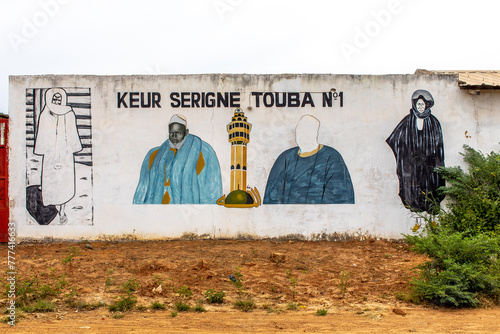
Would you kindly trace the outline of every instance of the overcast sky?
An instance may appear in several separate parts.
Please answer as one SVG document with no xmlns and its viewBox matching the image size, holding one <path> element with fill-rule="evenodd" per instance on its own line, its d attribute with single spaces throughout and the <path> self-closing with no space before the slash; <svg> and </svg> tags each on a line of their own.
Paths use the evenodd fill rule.
<svg viewBox="0 0 500 334">
<path fill-rule="evenodd" d="M 124 74 L 269 73 L 397 74 L 412 73 L 418 68 L 441 70 L 500 70 L 500 45 L 498 41 L 500 2 L 493 0 L 358 0 L 309 0 L 305 1 L 287 0 L 142 0 L 138 1 L 124 0 L 0 0 L 0 30 L 2 38 L 0 43 L 0 113 L 8 113 L 8 76 L 38 74 Z"/>
</svg>

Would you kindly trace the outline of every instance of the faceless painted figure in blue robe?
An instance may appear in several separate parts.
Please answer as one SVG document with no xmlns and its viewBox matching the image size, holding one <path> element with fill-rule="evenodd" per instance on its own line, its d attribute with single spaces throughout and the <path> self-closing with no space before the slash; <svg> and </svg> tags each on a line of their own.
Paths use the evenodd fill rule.
<svg viewBox="0 0 500 334">
<path fill-rule="evenodd" d="M 349 172 L 340 153 L 331 147 L 318 144 L 317 140 L 320 122 L 312 115 L 304 115 L 300 120 L 296 129 L 296 141 L 298 146 L 285 151 L 276 160 L 269 175 L 264 196 L 264 204 L 355 204 L 354 192 Z"/>
<path fill-rule="evenodd" d="M 403 204 L 413 212 L 423 212 L 436 213 L 444 196 L 438 194 L 437 188 L 445 185 L 445 180 L 435 171 L 436 167 L 444 166 L 444 150 L 442 130 L 438 119 L 431 114 L 431 108 L 434 104 L 434 100 L 431 94 L 425 90 L 416 90 L 412 96 L 412 108 L 409 114 L 400 122 L 386 141 L 393 151 L 396 159 L 399 182 L 399 195 Z"/>
<path fill-rule="evenodd" d="M 180 115 L 174 115 L 171 119 L 169 125 L 169 140 L 165 141 L 161 146 L 151 149 L 146 156 L 142 164 L 140 178 L 133 200 L 133 204 L 216 204 L 217 199 L 222 196 L 222 186 L 220 169 L 217 157 L 212 147 L 198 137 L 190 134 L 187 125 L 186 119 Z"/>
</svg>

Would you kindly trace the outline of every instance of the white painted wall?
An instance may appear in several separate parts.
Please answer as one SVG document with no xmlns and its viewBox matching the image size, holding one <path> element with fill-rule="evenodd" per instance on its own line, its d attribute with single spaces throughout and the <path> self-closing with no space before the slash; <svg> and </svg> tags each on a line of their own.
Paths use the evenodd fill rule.
<svg viewBox="0 0 500 334">
<path fill-rule="evenodd" d="M 11 221 L 17 222 L 18 236 L 34 238 L 52 237 L 74 239 L 131 234 L 146 238 L 179 237 L 185 233 L 208 234 L 214 237 L 234 237 L 247 234 L 263 237 L 277 237 L 295 233 L 308 237 L 317 234 L 344 233 L 392 238 L 398 238 L 416 223 L 409 210 L 404 208 L 398 195 L 398 182 L 394 155 L 385 141 L 402 118 L 410 112 L 412 93 L 418 89 L 429 90 L 436 102 L 431 112 L 440 120 L 444 137 L 446 166 L 462 165 L 462 146 L 466 144 L 486 152 L 499 149 L 500 93 L 483 91 L 478 97 L 458 89 L 456 77 L 450 76 L 385 75 L 381 76 L 337 75 L 212 75 L 134 76 L 14 76 L 10 77 L 10 175 Z M 167 139 L 169 118 L 175 113 L 186 115 L 189 130 L 214 148 L 220 162 L 224 194 L 229 194 L 230 146 L 225 128 L 235 108 L 171 108 L 169 96 L 171 91 L 224 92 L 237 91 L 241 93 L 241 106 L 253 127 L 248 148 L 248 185 L 258 189 L 263 198 L 268 175 L 278 154 L 295 145 L 294 128 L 302 115 L 311 114 L 320 120 L 319 143 L 334 147 L 341 153 L 349 169 L 354 188 L 356 205 L 263 205 L 257 208 L 227 208 L 215 205 L 133 205 L 132 201 L 144 156 L 150 148 L 157 146 Z M 63 226 L 28 224 L 29 215 L 26 209 L 26 153 L 25 140 L 26 88 L 91 87 L 92 134 L 93 138 L 93 226 L 75 220 Z M 332 88 L 344 92 L 344 106 L 340 108 L 338 102 L 331 108 L 321 107 L 321 94 L 313 94 L 316 108 L 256 108 L 250 95 L 251 91 L 284 92 L 327 92 Z M 161 92 L 161 108 L 117 109 L 117 91 Z"/>
</svg>

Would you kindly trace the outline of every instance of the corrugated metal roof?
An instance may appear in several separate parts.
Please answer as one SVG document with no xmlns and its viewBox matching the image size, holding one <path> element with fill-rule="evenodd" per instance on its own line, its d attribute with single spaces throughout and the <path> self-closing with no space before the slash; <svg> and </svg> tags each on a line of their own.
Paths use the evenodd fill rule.
<svg viewBox="0 0 500 334">
<path fill-rule="evenodd" d="M 417 69 L 415 74 L 437 74 L 458 75 L 458 86 L 462 88 L 487 89 L 500 89 L 500 71 L 492 70 L 470 71 L 461 70 L 453 71 L 437 71 L 431 70 Z"/>
</svg>

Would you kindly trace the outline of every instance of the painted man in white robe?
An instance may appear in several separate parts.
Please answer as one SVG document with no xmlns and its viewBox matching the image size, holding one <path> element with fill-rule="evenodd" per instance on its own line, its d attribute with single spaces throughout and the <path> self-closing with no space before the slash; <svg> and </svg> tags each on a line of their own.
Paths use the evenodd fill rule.
<svg viewBox="0 0 500 334">
<path fill-rule="evenodd" d="M 74 112 L 71 107 L 67 105 L 67 95 L 65 90 L 61 88 L 51 88 L 46 91 L 45 96 L 45 105 L 39 117 L 37 132 L 34 150 L 34 154 L 43 156 L 42 169 L 42 179 L 41 183 L 43 203 L 46 206 L 51 205 L 55 205 L 59 213 L 60 224 L 66 224 L 68 220 L 65 210 L 65 204 L 74 197 L 76 185 L 75 176 L 74 153 L 81 151 L 82 147 L 76 124 L 76 117 Z"/>
</svg>

